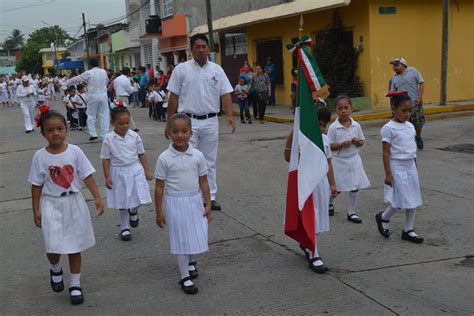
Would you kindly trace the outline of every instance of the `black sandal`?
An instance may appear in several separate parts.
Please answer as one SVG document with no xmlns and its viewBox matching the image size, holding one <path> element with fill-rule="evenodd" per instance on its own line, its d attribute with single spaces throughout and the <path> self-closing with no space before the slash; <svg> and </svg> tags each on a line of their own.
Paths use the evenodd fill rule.
<svg viewBox="0 0 474 316">
<path fill-rule="evenodd" d="M 354 213 L 355 214 L 347 215 L 347 220 L 350 221 L 354 223 L 362 223 L 362 221 L 358 215 Z"/>
<path fill-rule="evenodd" d="M 131 214 L 130 209 L 128 209 L 129 217 L 130 215 L 129 220 L 130 226 L 134 228 L 138 227 L 139 223 L 138 213 L 138 209 L 136 213 L 132 213 Z M 136 220 L 132 220 L 131 217 L 131 216 L 135 216 L 136 214 L 137 218 Z"/>
<path fill-rule="evenodd" d="M 382 223 L 389 223 L 389 220 L 384 220 L 382 217 L 383 210 L 382 212 L 377 213 L 375 217 L 375 218 L 377 225 L 378 230 L 381 235 L 386 238 L 389 238 L 390 234 L 389 229 L 384 229 Z"/>
<path fill-rule="evenodd" d="M 315 257 L 309 260 L 309 267 L 312 271 L 320 274 L 324 273 L 329 270 L 324 264 L 324 262 L 322 265 L 318 266 L 313 265 L 314 262 L 319 260 L 322 262 L 323 262 L 321 258 L 319 257 Z"/>
<path fill-rule="evenodd" d="M 60 282 L 54 282 L 52 278 L 54 276 L 62 276 L 63 274 L 62 268 L 60 272 L 53 272 L 50 268 L 50 283 L 53 291 L 56 292 L 62 292 L 64 289 L 64 283 L 62 279 Z"/>
<path fill-rule="evenodd" d="M 129 229 L 124 229 L 120 232 L 119 237 L 120 237 L 122 241 L 129 241 L 131 240 L 131 236 L 130 231 Z M 123 235 L 123 233 L 127 231 L 130 233 L 126 235 Z"/>
<path fill-rule="evenodd" d="M 191 277 L 185 277 L 179 281 L 179 285 L 180 284 L 183 291 L 187 294 L 196 294 L 198 291 L 198 289 L 195 284 L 193 284 L 189 286 L 184 285 L 184 283 L 187 281 L 191 281 L 192 283 Z"/>
<path fill-rule="evenodd" d="M 74 287 L 70 287 L 69 290 L 70 295 L 71 299 L 71 304 L 74 305 L 82 304 L 84 301 L 84 297 L 82 293 L 82 289 L 82 288 L 76 286 Z M 80 295 L 71 295 L 72 291 L 76 291 L 74 290 L 80 291 L 81 293 Z"/>
<path fill-rule="evenodd" d="M 194 268 L 194 270 L 189 270 L 189 274 L 191 279 L 194 279 L 198 277 L 198 271 L 196 267 L 197 263 L 196 261 L 192 261 L 194 262 L 189 262 L 189 266 L 193 266 Z"/>
</svg>

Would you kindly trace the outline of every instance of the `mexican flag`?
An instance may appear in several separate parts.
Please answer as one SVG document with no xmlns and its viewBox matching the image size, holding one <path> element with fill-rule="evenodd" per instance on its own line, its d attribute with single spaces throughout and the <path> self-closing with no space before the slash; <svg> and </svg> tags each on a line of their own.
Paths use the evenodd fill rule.
<svg viewBox="0 0 474 316">
<path fill-rule="evenodd" d="M 327 175 L 328 167 L 315 106 L 313 100 L 313 93 L 327 93 L 327 87 L 317 64 L 311 52 L 311 40 L 306 35 L 296 45 L 288 44 L 288 48 L 291 53 L 297 56 L 299 65 L 298 77 L 297 96 L 291 154 L 289 169 L 287 195 L 285 219 L 285 234 L 298 242 L 308 249 L 315 249 L 316 243 L 316 231 L 315 208 L 313 193 L 319 182 Z"/>
</svg>

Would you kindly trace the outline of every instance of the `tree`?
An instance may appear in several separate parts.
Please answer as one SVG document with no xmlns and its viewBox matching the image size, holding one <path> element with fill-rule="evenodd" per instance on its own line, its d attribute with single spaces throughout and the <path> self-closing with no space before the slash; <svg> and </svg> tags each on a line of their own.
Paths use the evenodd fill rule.
<svg viewBox="0 0 474 316">
<path fill-rule="evenodd" d="M 8 40 L 13 44 L 15 49 L 19 48 L 23 46 L 25 41 L 24 36 L 19 29 L 13 29 L 11 35 L 7 37 L 7 41 Z"/>
<path fill-rule="evenodd" d="M 35 43 L 48 46 L 52 43 L 56 42 L 57 47 L 65 46 L 67 42 L 72 40 L 69 34 L 58 25 L 55 25 L 50 27 L 43 27 L 32 32 L 29 36 L 27 43 Z"/>
<path fill-rule="evenodd" d="M 318 31 L 316 35 L 316 44 L 314 48 L 314 54 L 324 78 L 330 89 L 331 95 L 335 97 L 340 94 L 345 94 L 351 97 L 357 97 L 362 96 L 362 84 L 359 77 L 355 75 L 358 64 L 358 53 L 353 46 L 353 31 L 343 25 L 342 19 L 337 10 L 333 14 L 331 23 L 322 30 Z"/>
<path fill-rule="evenodd" d="M 34 74 L 43 72 L 42 67 L 42 58 L 39 52 L 40 49 L 50 45 L 44 45 L 33 42 L 25 44 L 21 50 L 21 58 L 17 61 L 16 66 L 16 72 L 20 72 L 25 69 L 28 73 Z"/>
<path fill-rule="evenodd" d="M 10 39 L 8 38 L 7 37 L 1 45 L 4 50 L 15 50 L 15 47 L 16 49 L 14 42 Z"/>
</svg>

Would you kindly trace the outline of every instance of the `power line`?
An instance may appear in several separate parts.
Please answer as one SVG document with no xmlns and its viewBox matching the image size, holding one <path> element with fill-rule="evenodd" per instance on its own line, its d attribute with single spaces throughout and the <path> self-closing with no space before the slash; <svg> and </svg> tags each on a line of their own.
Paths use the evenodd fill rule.
<svg viewBox="0 0 474 316">
<path fill-rule="evenodd" d="M 24 9 L 35 7 L 52 3 L 53 3 L 57 0 L 48 0 L 46 1 L 39 1 L 35 3 L 19 7 L 7 9 L 0 10 L 1 13 L 3 13 Z"/>
</svg>

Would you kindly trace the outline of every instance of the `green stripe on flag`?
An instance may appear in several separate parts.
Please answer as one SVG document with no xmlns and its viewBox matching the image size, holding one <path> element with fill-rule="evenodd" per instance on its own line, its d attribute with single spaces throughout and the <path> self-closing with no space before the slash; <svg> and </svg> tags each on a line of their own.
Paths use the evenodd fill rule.
<svg viewBox="0 0 474 316">
<path fill-rule="evenodd" d="M 324 152 L 324 148 L 323 144 L 322 137 L 319 126 L 319 120 L 317 116 L 316 105 L 315 107 L 311 91 L 301 68 L 299 65 L 298 74 L 298 85 L 297 104 L 300 108 L 300 124 L 299 128 L 302 133 L 317 146 Z"/>
<path fill-rule="evenodd" d="M 321 72 L 313 56 L 309 47 L 305 45 L 302 45 L 302 49 L 304 54 L 307 56 L 316 75 L 316 76 L 321 88 L 322 87 L 326 85 L 326 84 L 323 77 Z"/>
</svg>

